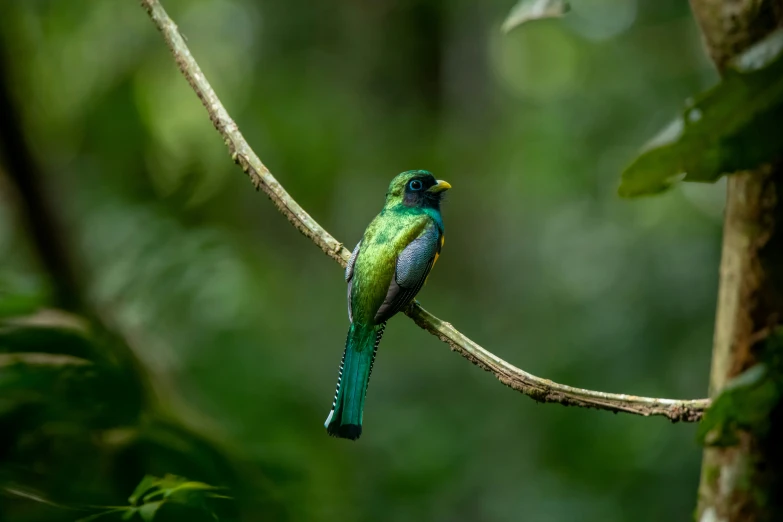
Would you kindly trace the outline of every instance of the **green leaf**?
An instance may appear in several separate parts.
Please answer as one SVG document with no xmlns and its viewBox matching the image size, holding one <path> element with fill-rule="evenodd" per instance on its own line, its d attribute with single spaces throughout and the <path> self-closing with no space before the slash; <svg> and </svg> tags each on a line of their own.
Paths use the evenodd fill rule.
<svg viewBox="0 0 783 522">
<path fill-rule="evenodd" d="M 527 22 L 541 19 L 561 17 L 570 10 L 569 4 L 564 0 L 519 0 L 509 13 L 502 26 L 502 31 L 507 32 Z"/>
<path fill-rule="evenodd" d="M 43 310 L 36 314 L 4 321 L 0 325 L 0 352 L 41 352 L 65 354 L 86 358 L 94 358 L 96 350 L 89 336 L 87 324 L 81 318 L 56 310 Z"/>
<path fill-rule="evenodd" d="M 131 518 L 135 512 L 135 508 L 129 508 L 123 507 L 121 508 L 115 508 L 104 511 L 79 519 L 74 522 L 91 522 L 99 519 L 107 515 L 116 513 L 125 512 L 123 516 L 123 520 L 127 520 Z"/>
<path fill-rule="evenodd" d="M 22 366 L 44 368 L 61 368 L 92 365 L 92 362 L 84 359 L 68 355 L 44 353 L 37 353 L 24 352 L 20 353 L 0 353 L 0 373 L 9 368 L 16 366 Z"/>
<path fill-rule="evenodd" d="M 730 446 L 737 443 L 736 430 L 741 429 L 751 430 L 759 434 L 765 433 L 769 426 L 770 415 L 780 399 L 782 391 L 776 381 L 776 375 L 764 364 L 757 364 L 730 381 L 721 392 L 707 411 L 698 427 L 697 438 L 701 444 L 709 446 Z"/>
<path fill-rule="evenodd" d="M 22 404 L 34 403 L 45 408 L 47 415 L 53 415 L 61 420 L 66 417 L 97 426 L 108 427 L 134 420 L 142 404 L 142 384 L 133 367 L 116 365 L 107 358 L 112 355 L 104 344 L 97 343 L 85 319 L 59 310 L 43 309 L 36 314 L 0 321 L 0 416 L 14 411 Z M 43 414 L 44 408 L 36 410 Z"/>
<path fill-rule="evenodd" d="M 68 355 L 41 353 L 22 353 L 0 354 L 0 394 L 6 407 L 18 401 L 22 402 L 33 401 L 49 401 L 53 389 L 61 389 L 65 383 L 81 381 L 83 377 L 90 372 L 92 365 L 91 361 Z"/>
<path fill-rule="evenodd" d="M 164 498 L 169 496 L 171 491 L 177 489 L 182 484 L 187 482 L 187 479 L 174 475 L 168 474 L 161 478 L 154 478 L 152 486 L 144 496 L 143 494 L 143 500 L 145 503 L 150 501 L 155 498 L 160 497 Z"/>
<path fill-rule="evenodd" d="M 210 485 L 205 483 L 192 481 L 188 481 L 181 484 L 173 488 L 166 491 L 164 497 L 168 497 L 177 492 L 184 491 L 202 491 L 207 492 L 218 491 L 225 488 Z"/>
<path fill-rule="evenodd" d="M 145 504 L 138 509 L 138 512 L 141 518 L 146 522 L 152 522 L 159 508 L 163 505 L 164 501 L 159 501 Z"/>
<path fill-rule="evenodd" d="M 621 197 L 633 197 L 658 193 L 665 190 L 678 181 L 713 182 L 725 174 L 751 169 L 783 156 L 783 142 L 780 138 L 780 123 L 783 119 L 783 30 L 779 30 L 741 55 L 730 64 L 720 84 L 700 95 L 687 107 L 682 114 L 645 146 L 642 152 L 623 172 L 619 193 Z"/>
<path fill-rule="evenodd" d="M 131 503 L 136 505 L 140 502 L 146 503 L 155 498 L 161 497 L 167 499 L 178 493 L 184 493 L 179 497 L 184 498 L 189 493 L 194 492 L 205 497 L 211 497 L 216 494 L 212 492 L 224 491 L 225 488 L 187 479 L 175 475 L 167 474 L 162 478 L 146 475 L 139 484 L 129 499 Z"/>
<path fill-rule="evenodd" d="M 179 506 L 191 508 L 198 512 L 209 514 L 212 518 L 217 519 L 213 512 L 209 507 L 208 499 L 226 499 L 231 498 L 214 492 L 226 489 L 174 475 L 168 474 L 163 477 L 157 477 L 150 475 L 144 476 L 128 499 L 131 505 L 126 507 L 109 509 L 89 516 L 78 522 L 88 522 L 109 514 L 121 512 L 123 520 L 131 520 L 137 513 L 144 522 L 152 522 L 162 507 L 173 508 Z"/>
<path fill-rule="evenodd" d="M 143 496 L 150 490 L 156 486 L 158 480 L 156 477 L 149 475 L 145 475 L 139 483 L 129 498 L 129 503 L 133 505 L 137 505 Z"/>
</svg>

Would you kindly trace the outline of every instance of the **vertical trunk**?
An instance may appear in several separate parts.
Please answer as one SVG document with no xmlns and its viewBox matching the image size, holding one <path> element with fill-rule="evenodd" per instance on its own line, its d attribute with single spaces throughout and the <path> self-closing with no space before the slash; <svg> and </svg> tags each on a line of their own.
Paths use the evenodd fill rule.
<svg viewBox="0 0 783 522">
<path fill-rule="evenodd" d="M 780 258 L 783 246 L 783 180 L 779 166 L 764 166 L 757 171 L 733 175 L 729 179 L 722 255 L 719 298 L 715 332 L 710 389 L 712 396 L 720 391 L 728 380 L 757 363 L 768 335 L 783 319 L 781 275 L 783 271 L 783 262 Z M 763 438 L 749 431 L 739 431 L 737 445 L 726 447 L 710 447 L 705 450 L 699 494 L 699 522 L 762 521 L 783 519 L 783 514 L 775 504 L 783 490 L 783 465 L 773 439 L 780 439 L 781 416 L 778 411 L 770 432 Z"/>
<path fill-rule="evenodd" d="M 755 171 L 729 176 L 720 275 L 720 284 L 709 392 L 714 396 L 723 388 L 727 381 L 758 362 L 766 339 L 774 328 L 783 324 L 783 164 L 762 166 Z M 774 413 L 770 430 L 766 436 L 740 429 L 737 444 L 727 447 L 708 447 L 704 453 L 697 517 L 700 522 L 764 521 L 783 520 L 781 497 L 783 493 L 783 459 L 779 448 L 783 426 L 783 405 L 779 404 Z M 723 71 L 730 59 L 780 26 L 783 19 L 783 0 L 691 0 L 691 6 L 701 29 L 707 49 L 719 71 Z"/>
</svg>

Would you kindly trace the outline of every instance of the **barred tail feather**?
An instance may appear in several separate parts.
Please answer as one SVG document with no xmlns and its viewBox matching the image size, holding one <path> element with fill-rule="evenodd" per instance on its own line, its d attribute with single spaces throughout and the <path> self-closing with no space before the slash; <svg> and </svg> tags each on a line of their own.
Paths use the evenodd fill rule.
<svg viewBox="0 0 783 522">
<path fill-rule="evenodd" d="M 325 425 L 328 433 L 332 436 L 354 440 L 360 437 L 362 429 L 363 406 L 370 377 L 379 345 L 385 329 L 385 322 L 380 325 L 365 327 L 352 324 L 348 332 L 345 350 L 341 361 L 336 392 L 332 408 L 326 420 Z"/>
</svg>

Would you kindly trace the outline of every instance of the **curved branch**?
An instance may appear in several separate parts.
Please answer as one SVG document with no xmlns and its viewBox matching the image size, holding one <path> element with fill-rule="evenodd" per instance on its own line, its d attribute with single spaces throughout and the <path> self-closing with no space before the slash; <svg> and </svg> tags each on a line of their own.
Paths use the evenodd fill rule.
<svg viewBox="0 0 783 522">
<path fill-rule="evenodd" d="M 414 302 L 405 313 L 419 326 L 436 336 L 472 363 L 492 373 L 504 384 L 540 402 L 548 402 L 649 416 L 664 416 L 673 421 L 698 421 L 709 404 L 709 399 L 689 400 L 675 400 L 606 393 L 570 387 L 534 376 L 506 362 L 480 346 L 455 329 L 452 325 L 439 319 Z M 232 158 L 250 178 L 257 190 L 263 190 L 285 217 L 300 231 L 342 266 L 346 265 L 350 252 L 304 211 L 271 174 L 250 147 L 218 98 L 185 43 L 176 26 L 158 0 L 140 0 L 162 34 L 172 53 L 180 70 L 200 99 L 215 127 L 224 139 Z"/>
</svg>

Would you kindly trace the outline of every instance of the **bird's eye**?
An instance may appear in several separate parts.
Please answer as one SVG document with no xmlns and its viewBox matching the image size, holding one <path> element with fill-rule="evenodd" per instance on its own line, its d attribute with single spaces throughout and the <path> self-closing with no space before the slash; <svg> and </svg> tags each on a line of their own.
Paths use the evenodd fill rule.
<svg viewBox="0 0 783 522">
<path fill-rule="evenodd" d="M 422 189 L 423 185 L 421 181 L 419 180 L 411 180 L 409 184 L 409 188 L 414 191 L 417 191 Z"/>
</svg>

